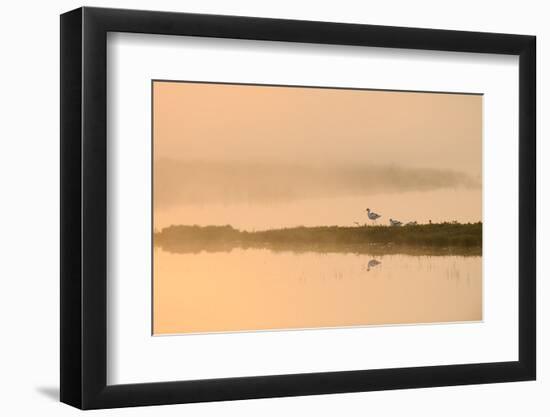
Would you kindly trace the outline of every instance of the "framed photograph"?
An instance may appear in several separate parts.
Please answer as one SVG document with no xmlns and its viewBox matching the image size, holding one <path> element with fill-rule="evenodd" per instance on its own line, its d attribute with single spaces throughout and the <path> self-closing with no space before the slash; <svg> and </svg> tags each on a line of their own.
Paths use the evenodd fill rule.
<svg viewBox="0 0 550 417">
<path fill-rule="evenodd" d="M 93 8 L 84 7 L 61 15 L 61 401 L 82 409 L 182 403 L 533 380 L 536 374 L 536 254 L 535 36 L 210 15 Z"/>
</svg>

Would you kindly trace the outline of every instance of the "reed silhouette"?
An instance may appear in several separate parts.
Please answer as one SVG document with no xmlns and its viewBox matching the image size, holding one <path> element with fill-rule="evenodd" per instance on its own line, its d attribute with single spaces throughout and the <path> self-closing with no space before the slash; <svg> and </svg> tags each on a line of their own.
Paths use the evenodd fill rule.
<svg viewBox="0 0 550 417">
<path fill-rule="evenodd" d="M 397 253 L 437 255 L 481 255 L 482 247 L 482 223 L 450 223 L 446 222 L 398 227 L 379 226 L 347 227 L 337 226 L 297 227 L 256 231 L 241 231 L 229 225 L 222 226 L 174 225 L 154 233 L 154 244 L 166 251 L 176 253 L 195 253 L 203 251 L 211 252 L 230 251 L 237 248 L 263 248 L 275 251 L 314 252 L 336 252 L 386 254 Z"/>
</svg>

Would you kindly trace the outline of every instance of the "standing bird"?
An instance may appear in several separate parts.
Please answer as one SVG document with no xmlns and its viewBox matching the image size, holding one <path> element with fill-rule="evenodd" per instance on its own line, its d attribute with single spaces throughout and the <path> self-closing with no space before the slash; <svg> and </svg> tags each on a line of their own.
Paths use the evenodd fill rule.
<svg viewBox="0 0 550 417">
<path fill-rule="evenodd" d="M 389 221 L 391 226 L 402 226 L 402 222 L 390 218 Z"/>
<path fill-rule="evenodd" d="M 374 222 L 376 222 L 377 219 L 381 217 L 382 216 L 374 212 L 371 212 L 370 208 L 368 208 L 366 209 L 368 216 L 368 218 Z"/>
</svg>

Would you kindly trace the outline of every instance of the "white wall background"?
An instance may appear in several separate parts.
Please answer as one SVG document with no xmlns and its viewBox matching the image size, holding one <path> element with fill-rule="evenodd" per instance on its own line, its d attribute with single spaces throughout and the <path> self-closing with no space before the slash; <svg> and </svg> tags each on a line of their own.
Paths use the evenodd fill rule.
<svg viewBox="0 0 550 417">
<path fill-rule="evenodd" d="M 2 332 L 0 347 L 0 409 L 3 415 L 77 415 L 77 410 L 57 402 L 58 391 L 59 227 L 59 14 L 82 5 L 77 1 L 61 0 L 56 2 L 27 1 L 3 3 L 0 28 L 1 56 L 0 73 L 3 84 L 0 93 L 1 134 L 0 173 L 1 205 L 0 251 L 2 290 L 0 294 L 0 320 Z M 550 363 L 545 352 L 549 352 L 550 328 L 545 322 L 550 316 L 550 304 L 544 302 L 550 295 L 550 285 L 545 280 L 550 272 L 550 264 L 543 258 L 550 248 L 550 222 L 539 215 L 550 208 L 550 192 L 542 188 L 550 178 L 550 167 L 541 163 L 550 159 L 550 150 L 542 140 L 548 129 L 543 119 L 546 97 L 550 97 L 550 88 L 544 77 L 550 55 L 550 29 L 545 2 L 532 0 L 516 1 L 473 1 L 447 2 L 423 0 L 371 1 L 332 1 L 280 0 L 268 2 L 249 0 L 193 0 L 181 1 L 159 0 L 89 1 L 85 5 L 318 20 L 361 23 L 517 33 L 538 35 L 538 42 L 539 232 L 539 344 L 538 381 L 534 382 L 275 399 L 99 411 L 93 415 L 169 416 L 185 413 L 190 416 L 325 415 L 398 415 L 417 416 L 513 415 L 546 416 L 550 411 Z"/>
</svg>

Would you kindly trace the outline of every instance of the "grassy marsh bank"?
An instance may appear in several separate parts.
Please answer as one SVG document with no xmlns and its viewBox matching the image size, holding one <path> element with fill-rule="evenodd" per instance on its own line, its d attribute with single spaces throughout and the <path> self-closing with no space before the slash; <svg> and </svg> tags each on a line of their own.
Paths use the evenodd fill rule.
<svg viewBox="0 0 550 417">
<path fill-rule="evenodd" d="M 336 226 L 298 227 L 257 231 L 241 231 L 230 226 L 210 226 L 180 225 L 167 227 L 154 234 L 154 245 L 170 252 L 177 253 L 218 252 L 241 248 L 269 249 L 275 251 L 314 252 L 336 252 L 382 254 L 401 253 L 423 255 L 481 255 L 482 247 L 482 223 L 459 224 L 455 223 L 440 223 L 398 227 L 381 226 L 349 227 Z"/>
</svg>

